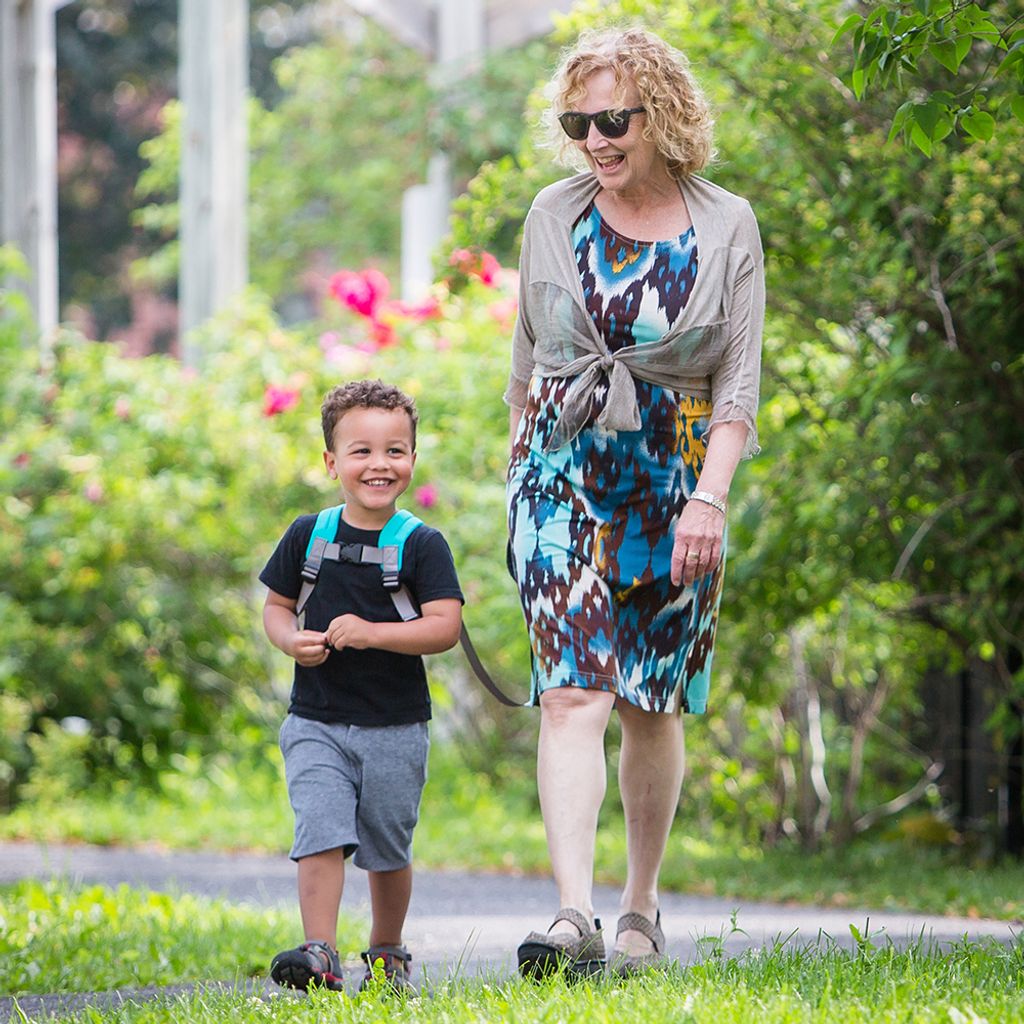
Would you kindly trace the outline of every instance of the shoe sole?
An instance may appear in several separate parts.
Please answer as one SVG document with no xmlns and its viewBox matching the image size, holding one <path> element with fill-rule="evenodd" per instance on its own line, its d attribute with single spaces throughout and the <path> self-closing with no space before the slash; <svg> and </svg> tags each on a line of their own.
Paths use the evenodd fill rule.
<svg viewBox="0 0 1024 1024">
<path fill-rule="evenodd" d="M 270 973 L 272 981 L 281 986 L 305 991 L 312 987 L 322 987 L 334 990 L 341 990 L 342 983 L 317 974 L 310 969 L 304 958 L 300 959 L 289 954 L 280 954 L 272 960 Z"/>
<path fill-rule="evenodd" d="M 574 981 L 583 980 L 603 973 L 606 961 L 598 959 L 573 959 L 557 948 L 535 943 L 524 943 L 517 949 L 518 971 L 527 979 L 537 981 L 561 973 L 567 980 Z"/>
</svg>

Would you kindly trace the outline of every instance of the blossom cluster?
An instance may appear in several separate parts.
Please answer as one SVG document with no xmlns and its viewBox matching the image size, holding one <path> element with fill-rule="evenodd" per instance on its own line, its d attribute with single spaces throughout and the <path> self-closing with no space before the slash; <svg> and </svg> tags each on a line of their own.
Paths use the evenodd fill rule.
<svg viewBox="0 0 1024 1024">
<path fill-rule="evenodd" d="M 334 366 L 353 371 L 379 350 L 394 345 L 398 340 L 397 326 L 401 323 L 420 323 L 442 317 L 441 295 L 447 294 L 442 283 L 439 291 L 413 303 L 389 298 L 391 283 L 386 275 L 377 268 L 368 267 L 361 270 L 340 269 L 329 278 L 327 290 L 329 297 L 365 322 L 367 331 L 364 337 L 353 344 L 346 341 L 339 330 L 326 330 L 320 336 L 320 345 L 328 362 Z M 451 252 L 448 263 L 453 275 L 479 281 L 488 288 L 498 288 L 503 270 L 498 260 L 489 252 L 460 248 Z M 270 384 L 264 393 L 263 414 L 269 417 L 285 412 L 298 402 L 300 392 L 296 388 Z M 497 297 L 488 308 L 491 315 L 504 329 L 510 329 L 517 309 L 515 298 Z M 447 348 L 447 340 L 438 338 L 437 349 Z"/>
</svg>

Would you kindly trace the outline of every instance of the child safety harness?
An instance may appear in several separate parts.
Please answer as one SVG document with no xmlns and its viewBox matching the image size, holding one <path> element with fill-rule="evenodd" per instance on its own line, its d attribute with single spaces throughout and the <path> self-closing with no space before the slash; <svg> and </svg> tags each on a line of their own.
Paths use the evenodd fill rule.
<svg viewBox="0 0 1024 1024">
<path fill-rule="evenodd" d="M 402 621 L 409 621 L 420 617 L 415 600 L 400 578 L 405 541 L 423 522 L 407 510 L 397 510 L 380 532 L 377 546 L 354 543 L 339 543 L 335 539 L 344 504 L 323 509 L 319 512 L 307 547 L 305 560 L 301 572 L 302 581 L 296 607 L 296 616 L 302 624 L 305 608 L 318 580 L 324 560 L 361 564 L 378 564 L 381 569 L 381 581 Z M 507 697 L 492 679 L 481 662 L 463 622 L 460 631 L 460 643 L 474 673 L 487 690 L 503 705 L 521 708 L 524 704 Z"/>
</svg>

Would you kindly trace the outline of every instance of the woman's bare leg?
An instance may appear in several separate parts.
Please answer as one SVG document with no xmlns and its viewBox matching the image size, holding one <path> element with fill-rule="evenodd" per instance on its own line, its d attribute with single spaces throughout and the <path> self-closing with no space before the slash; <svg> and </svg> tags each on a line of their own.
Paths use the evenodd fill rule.
<svg viewBox="0 0 1024 1024">
<path fill-rule="evenodd" d="M 621 912 L 637 912 L 654 922 L 658 907 L 658 879 L 670 829 L 678 803 L 685 765 L 685 751 L 682 721 L 680 714 L 646 712 L 620 699 L 617 703 L 622 729 L 622 739 L 619 766 L 619 783 L 626 821 L 628 866 L 626 884 L 622 897 Z M 641 933 L 630 930 L 618 936 L 616 950 L 631 955 L 647 954 L 653 948 L 650 940 Z"/>
<path fill-rule="evenodd" d="M 543 693 L 540 698 L 541 722 L 538 750 L 538 787 L 550 858 L 561 907 L 574 907 L 592 921 L 594 916 L 592 897 L 595 843 L 598 814 L 606 789 L 607 769 L 604 748 L 604 735 L 615 699 L 614 694 L 574 687 L 565 687 Z M 552 932 L 578 933 L 576 927 L 562 920 L 552 927 Z"/>
</svg>

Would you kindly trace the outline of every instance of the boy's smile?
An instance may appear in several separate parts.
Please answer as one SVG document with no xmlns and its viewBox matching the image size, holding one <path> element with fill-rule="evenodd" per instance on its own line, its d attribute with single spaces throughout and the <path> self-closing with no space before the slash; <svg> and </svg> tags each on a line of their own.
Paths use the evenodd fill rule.
<svg viewBox="0 0 1024 1024">
<path fill-rule="evenodd" d="M 394 513 L 396 500 L 407 488 L 411 480 L 416 457 L 413 448 L 412 426 L 408 413 L 403 409 L 354 408 L 344 413 L 335 426 L 333 449 L 324 452 L 324 460 L 331 478 L 339 481 L 346 503 L 343 517 L 352 527 L 379 530 Z"/>
</svg>

